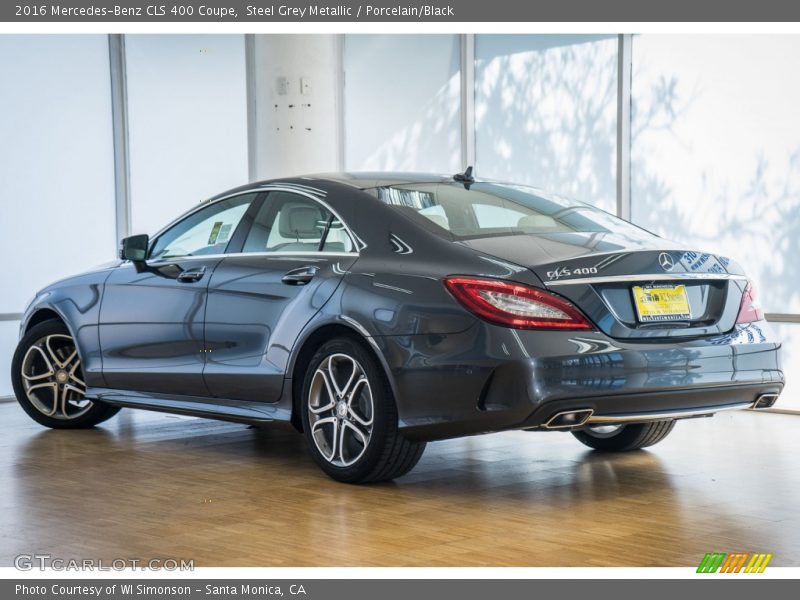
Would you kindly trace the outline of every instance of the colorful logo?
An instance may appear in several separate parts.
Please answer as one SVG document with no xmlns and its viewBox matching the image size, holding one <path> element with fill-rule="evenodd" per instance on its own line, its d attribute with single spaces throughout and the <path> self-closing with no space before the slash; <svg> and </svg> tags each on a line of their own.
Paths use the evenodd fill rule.
<svg viewBox="0 0 800 600">
<path fill-rule="evenodd" d="M 701 573 L 763 573 L 773 556 L 773 553 L 733 553 L 729 554 L 712 552 L 713 553 L 706 553 L 699 565 L 696 572 Z"/>
</svg>

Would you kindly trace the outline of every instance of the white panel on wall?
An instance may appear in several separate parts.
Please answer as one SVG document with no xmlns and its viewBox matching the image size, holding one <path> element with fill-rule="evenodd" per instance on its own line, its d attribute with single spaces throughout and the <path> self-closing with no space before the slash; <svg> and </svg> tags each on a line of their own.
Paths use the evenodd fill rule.
<svg viewBox="0 0 800 600">
<path fill-rule="evenodd" d="M 346 168 L 350 170 L 390 170 L 453 173 L 461 170 L 460 109 L 460 49 L 458 35 L 347 35 L 345 42 L 345 94 Z"/>
<path fill-rule="evenodd" d="M 132 212 L 132 233 L 153 233 L 199 201 L 248 181 L 247 138 L 247 113 L 244 35 L 126 35 Z"/>
<path fill-rule="evenodd" d="M 0 40 L 0 224 L 4 228 L 0 237 L 0 256 L 4 256 L 2 271 L 6 285 L 0 298 L 0 313 L 18 313 L 37 290 L 55 280 L 112 259 L 116 249 L 109 59 L 107 36 L 71 35 L 1 35 Z"/>
<path fill-rule="evenodd" d="M 524 183 L 589 202 L 611 212 L 616 210 L 616 187 L 617 35 L 477 35 L 475 43 L 475 67 L 476 155 L 477 171 L 480 176 Z"/>
<path fill-rule="evenodd" d="M 800 61 L 800 37 L 740 35 L 703 36 L 650 35 L 633 38 L 632 212 L 635 222 L 686 245 L 730 256 L 738 260 L 759 286 L 762 303 L 768 312 L 800 313 L 800 175 L 800 78 L 796 77 Z"/>
</svg>

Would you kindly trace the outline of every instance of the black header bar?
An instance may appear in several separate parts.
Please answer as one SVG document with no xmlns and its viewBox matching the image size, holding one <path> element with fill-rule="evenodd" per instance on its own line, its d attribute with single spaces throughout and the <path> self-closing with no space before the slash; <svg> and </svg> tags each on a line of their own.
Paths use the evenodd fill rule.
<svg viewBox="0 0 800 600">
<path fill-rule="evenodd" d="M 194 0 L 163 2 L 156 0 L 121 0 L 117 1 L 85 0 L 3 0 L 0 4 L 0 22 L 161 22 L 165 23 L 198 22 L 526 22 L 773 22 L 800 21 L 800 3 L 787 0 L 760 0 L 756 2 L 740 0 L 412 0 L 342 0 L 334 1 Z"/>
</svg>

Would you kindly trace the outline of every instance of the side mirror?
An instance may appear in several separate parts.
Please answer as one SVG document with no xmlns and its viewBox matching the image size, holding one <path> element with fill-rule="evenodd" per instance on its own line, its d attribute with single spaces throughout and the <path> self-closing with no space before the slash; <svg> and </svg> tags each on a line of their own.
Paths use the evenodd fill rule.
<svg viewBox="0 0 800 600">
<path fill-rule="evenodd" d="M 145 261 L 147 257 L 147 253 L 149 245 L 149 236 L 145 234 L 131 236 L 126 238 L 121 241 L 120 248 L 119 257 L 124 260 L 129 260 L 135 263 L 140 263 Z"/>
</svg>

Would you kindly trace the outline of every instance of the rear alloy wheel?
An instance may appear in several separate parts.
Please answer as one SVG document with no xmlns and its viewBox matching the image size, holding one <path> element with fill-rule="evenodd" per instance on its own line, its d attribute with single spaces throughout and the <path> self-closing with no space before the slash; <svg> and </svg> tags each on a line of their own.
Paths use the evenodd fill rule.
<svg viewBox="0 0 800 600">
<path fill-rule="evenodd" d="M 596 450 L 611 452 L 619 452 L 639 449 L 654 445 L 666 437 L 672 430 L 675 424 L 674 420 L 622 425 L 599 425 L 589 426 L 571 433 L 584 444 Z"/>
<path fill-rule="evenodd" d="M 390 480 L 402 476 L 414 467 L 424 451 L 425 443 L 413 442 L 404 438 L 398 428 L 395 402 L 385 376 L 371 353 L 356 340 L 348 338 L 336 338 L 320 347 L 310 362 L 302 390 L 303 408 L 302 412 L 303 426 L 313 458 L 325 472 L 335 480 L 350 483 L 360 483 Z"/>
<path fill-rule="evenodd" d="M 91 427 L 109 418 L 118 412 L 119 408 L 89 400 L 85 396 L 86 390 L 80 357 L 75 344 L 66 327 L 59 321 L 51 320 L 36 325 L 22 338 L 15 352 L 12 362 L 12 382 L 17 400 L 28 415 L 41 424 L 53 428 L 82 428 Z"/>
</svg>

